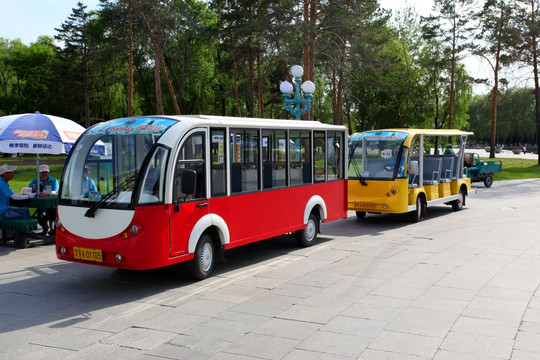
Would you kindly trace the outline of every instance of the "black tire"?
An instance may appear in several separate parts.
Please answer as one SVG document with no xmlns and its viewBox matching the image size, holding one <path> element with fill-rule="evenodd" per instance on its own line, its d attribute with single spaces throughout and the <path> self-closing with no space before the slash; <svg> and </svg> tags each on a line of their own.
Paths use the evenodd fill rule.
<svg viewBox="0 0 540 360">
<path fill-rule="evenodd" d="M 190 272 L 192 277 L 197 280 L 201 280 L 209 277 L 213 269 L 215 263 L 216 255 L 214 244 L 213 240 L 209 234 L 203 234 L 199 240 L 194 254 L 194 259 L 190 263 Z"/>
<path fill-rule="evenodd" d="M 356 211 L 356 216 L 358 220 L 362 220 L 365 219 L 366 216 L 366 212 L 358 211 Z"/>
<path fill-rule="evenodd" d="M 303 247 L 307 247 L 312 246 L 316 239 L 319 229 L 319 220 L 317 216 L 311 213 L 308 219 L 307 224 L 305 229 L 299 230 L 295 232 L 295 237 L 299 246 Z"/>
<path fill-rule="evenodd" d="M 426 211 L 426 206 L 425 201 L 424 201 L 422 196 L 419 195 L 416 200 L 416 209 L 411 212 L 410 215 L 410 220 L 415 223 L 420 221 L 424 218 Z"/>
<path fill-rule="evenodd" d="M 483 180 L 483 182 L 486 188 L 488 188 L 492 186 L 493 182 L 493 176 L 490 174 L 487 174 Z"/>
<path fill-rule="evenodd" d="M 466 193 L 464 189 L 462 188 L 461 187 L 459 194 L 459 198 L 456 200 L 452 201 L 452 207 L 454 211 L 460 211 L 465 206 L 466 198 Z"/>
</svg>

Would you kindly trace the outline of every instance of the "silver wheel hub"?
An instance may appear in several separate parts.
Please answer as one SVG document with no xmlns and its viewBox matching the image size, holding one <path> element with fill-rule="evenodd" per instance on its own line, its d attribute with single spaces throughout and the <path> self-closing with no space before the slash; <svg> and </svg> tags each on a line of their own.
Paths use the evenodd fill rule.
<svg viewBox="0 0 540 360">
<path fill-rule="evenodd" d="M 306 236 L 306 240 L 311 241 L 313 240 L 316 234 L 316 226 L 315 222 L 309 220 L 306 228 L 305 231 Z"/>
<path fill-rule="evenodd" d="M 200 257 L 200 263 L 201 269 L 205 272 L 209 271 L 210 268 L 213 261 L 213 251 L 211 246 L 209 243 L 205 243 L 201 250 Z"/>
</svg>

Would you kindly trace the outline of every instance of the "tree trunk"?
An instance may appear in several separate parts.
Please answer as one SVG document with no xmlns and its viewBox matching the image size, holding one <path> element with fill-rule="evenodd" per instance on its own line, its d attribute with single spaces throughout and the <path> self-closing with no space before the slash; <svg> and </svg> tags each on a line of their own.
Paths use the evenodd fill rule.
<svg viewBox="0 0 540 360">
<path fill-rule="evenodd" d="M 314 82 L 315 62 L 315 54 L 317 23 L 317 16 L 318 0 L 304 0 L 304 24 L 305 28 L 304 35 L 304 80 L 309 80 Z M 312 97 L 312 110 L 305 113 L 305 119 L 309 120 L 313 120 L 313 107 L 314 103 Z"/>
<path fill-rule="evenodd" d="M 535 108 L 536 130 L 536 144 L 538 150 L 540 147 L 540 88 L 538 72 L 538 51 L 536 38 L 537 34 L 534 32 L 532 32 L 531 38 L 532 49 L 533 71 L 534 80 L 535 88 Z M 531 23 L 534 24 L 536 23 L 535 14 L 535 1 L 531 1 Z M 538 156 L 537 165 L 540 165 L 540 151 L 538 151 Z"/>
<path fill-rule="evenodd" d="M 133 82 L 133 39 L 132 16 L 132 7 L 131 5 L 133 1 L 129 0 L 128 5 L 129 27 L 129 81 L 128 96 L 128 100 L 127 117 L 132 116 L 133 112 L 132 113 L 133 101 L 133 87 L 134 89 Z"/>
<path fill-rule="evenodd" d="M 254 66 L 255 68 L 254 62 L 253 43 L 252 34 L 250 34 L 248 38 L 248 52 L 249 80 L 248 109 L 249 117 L 254 117 L 254 104 L 255 100 L 254 89 Z M 253 22 L 253 11 L 251 6 L 249 6 L 249 12 L 250 22 Z"/>
<path fill-rule="evenodd" d="M 84 104 L 85 120 L 85 124 L 86 128 L 90 128 L 89 100 L 89 84 L 88 77 L 89 69 L 87 55 L 85 49 L 84 54 Z"/>
<path fill-rule="evenodd" d="M 449 113 L 448 124 L 448 128 L 451 129 L 453 128 L 454 100 L 455 96 L 455 75 L 456 53 L 457 52 L 456 45 L 456 29 L 457 25 L 456 23 L 457 19 L 456 18 L 457 16 L 454 10 L 454 14 L 452 30 L 453 33 L 452 38 L 452 47 L 451 62 L 450 85 Z"/>
<path fill-rule="evenodd" d="M 236 52 L 235 50 L 232 29 L 229 28 L 229 32 L 231 45 L 231 50 L 233 62 L 233 67 L 234 87 L 235 101 L 237 116 L 241 118 L 241 110 L 239 101 L 239 97 L 237 81 L 237 73 L 236 56 Z"/>
<path fill-rule="evenodd" d="M 159 9 L 159 4 L 158 0 L 154 0 L 155 12 L 156 31 L 154 51 L 154 77 L 155 83 L 156 105 L 156 114 L 160 115 L 164 115 L 163 106 L 162 93 L 160 76 L 161 60 L 160 62 L 161 54 L 160 50 L 161 48 L 161 34 L 160 30 Z"/>
<path fill-rule="evenodd" d="M 164 76 L 170 93 L 171 99 L 177 115 L 181 114 L 177 101 L 174 90 L 170 81 L 164 60 L 164 59 L 161 53 L 161 47 L 159 47 L 156 38 L 153 36 L 150 25 L 145 16 L 143 12 L 140 13 L 145 23 L 149 33 L 152 43 L 154 51 L 155 57 L 156 55 L 155 61 L 159 62 L 161 65 L 159 69 L 163 68 Z M 159 81 L 159 91 L 161 95 L 161 86 Z M 161 102 L 161 110 L 163 115 L 162 99 Z M 157 88 L 158 84 L 156 82 L 156 95 L 157 93 Z M 159 78 L 154 80 L 158 83 Z"/>
<path fill-rule="evenodd" d="M 264 107 L 263 88 L 263 84 L 262 75 L 261 64 L 260 51 L 258 51 L 257 54 L 257 65 L 258 87 L 258 117 L 263 118 L 264 118 Z"/>
</svg>

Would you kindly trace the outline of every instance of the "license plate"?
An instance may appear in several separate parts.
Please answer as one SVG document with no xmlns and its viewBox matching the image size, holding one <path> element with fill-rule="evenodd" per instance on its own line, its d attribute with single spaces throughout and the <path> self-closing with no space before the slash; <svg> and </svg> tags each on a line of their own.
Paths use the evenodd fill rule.
<svg viewBox="0 0 540 360">
<path fill-rule="evenodd" d="M 355 208 L 370 209 L 375 209 L 375 205 L 374 203 L 358 202 L 354 202 L 354 204 Z"/>
<path fill-rule="evenodd" d="M 79 247 L 75 247 L 73 248 L 74 254 L 74 258 L 77 259 L 89 261 L 99 262 L 103 262 L 102 251 L 103 250 L 97 249 L 85 248 Z"/>
</svg>

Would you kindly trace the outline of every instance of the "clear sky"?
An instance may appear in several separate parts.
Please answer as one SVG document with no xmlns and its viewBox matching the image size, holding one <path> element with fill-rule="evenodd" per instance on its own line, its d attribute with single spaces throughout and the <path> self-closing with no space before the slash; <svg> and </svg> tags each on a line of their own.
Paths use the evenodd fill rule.
<svg viewBox="0 0 540 360">
<path fill-rule="evenodd" d="M 38 37 L 42 35 L 47 35 L 53 37 L 56 33 L 55 28 L 59 28 L 62 24 L 72 12 L 72 9 L 76 7 L 78 0 L 0 0 L 0 9 L 2 13 L 2 19 L 0 22 L 0 37 L 11 40 L 19 39 L 26 45 L 37 41 Z M 83 4 L 87 6 L 87 10 L 98 9 L 99 0 L 80 0 Z"/>
</svg>

